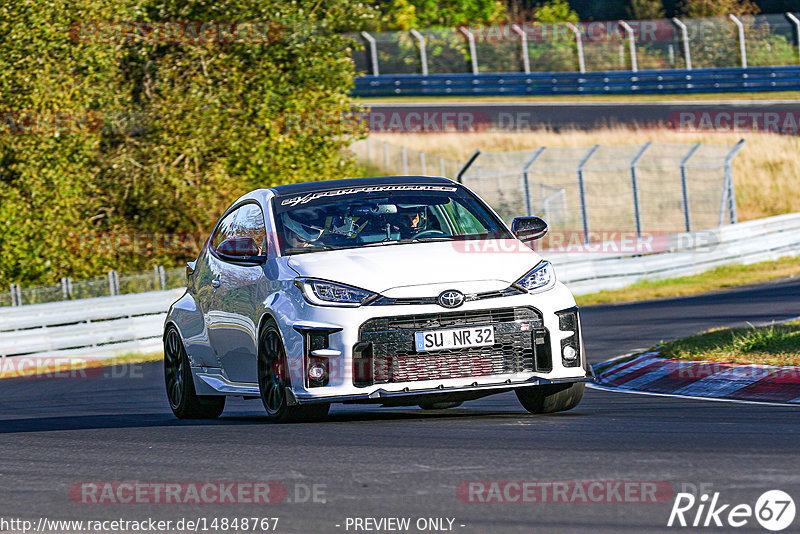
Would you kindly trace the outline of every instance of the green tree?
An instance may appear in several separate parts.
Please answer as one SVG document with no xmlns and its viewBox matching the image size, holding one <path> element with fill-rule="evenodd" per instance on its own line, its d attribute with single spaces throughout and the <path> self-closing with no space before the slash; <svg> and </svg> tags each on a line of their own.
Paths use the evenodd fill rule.
<svg viewBox="0 0 800 534">
<path fill-rule="evenodd" d="M 631 18 L 641 20 L 648 20 L 664 18 L 666 16 L 664 6 L 662 0 L 630 0 L 629 13 Z"/>
<path fill-rule="evenodd" d="M 684 0 L 680 7 L 682 15 L 693 18 L 700 17 L 727 16 L 730 14 L 741 15 L 755 14 L 760 11 L 757 5 L 749 0 Z"/>
</svg>

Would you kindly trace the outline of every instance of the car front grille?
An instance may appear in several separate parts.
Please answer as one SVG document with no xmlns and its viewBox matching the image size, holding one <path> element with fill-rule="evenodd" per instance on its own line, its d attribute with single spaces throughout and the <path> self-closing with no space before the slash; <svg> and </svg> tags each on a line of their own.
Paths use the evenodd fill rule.
<svg viewBox="0 0 800 534">
<path fill-rule="evenodd" d="M 358 388 L 376 384 L 459 378 L 479 377 L 537 371 L 548 372 L 552 369 L 549 335 L 543 324 L 541 313 L 530 306 L 489 310 L 451 312 L 375 318 L 367 321 L 360 327 L 359 340 L 353 351 L 354 383 Z M 415 350 L 414 332 L 488 325 L 495 326 L 495 344 L 491 346 L 421 352 Z"/>
</svg>

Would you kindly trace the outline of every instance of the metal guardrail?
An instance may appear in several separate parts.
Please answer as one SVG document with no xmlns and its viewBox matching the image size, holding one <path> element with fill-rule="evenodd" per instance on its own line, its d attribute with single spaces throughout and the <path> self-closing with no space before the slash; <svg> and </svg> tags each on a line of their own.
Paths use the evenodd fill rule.
<svg viewBox="0 0 800 534">
<path fill-rule="evenodd" d="M 491 73 L 472 74 L 466 73 L 438 74 L 367 75 L 357 78 L 352 94 L 359 97 L 416 96 L 488 96 L 610 94 L 660 94 L 728 92 L 775 91 L 795 90 L 800 84 L 800 66 L 774 66 L 768 67 L 691 69 L 589 72 Z"/>
<path fill-rule="evenodd" d="M 157 352 L 161 350 L 161 336 L 164 317 L 169 305 L 179 297 L 184 289 L 42 304 L 0 309 L 0 357 L 59 358 L 105 358 L 123 354 Z M 695 274 L 722 265 L 770 260 L 785 256 L 800 255 L 800 212 L 741 223 L 717 229 L 668 236 L 670 244 L 663 252 L 643 255 L 604 253 L 569 253 L 542 251 L 542 255 L 554 262 L 559 278 L 577 294 L 620 288 L 640 280 Z"/>
<path fill-rule="evenodd" d="M 169 306 L 183 294 L 184 288 L 164 291 L 154 291 L 143 293 L 0 308 L 0 357 L 68 358 L 75 356 L 101 359 L 125 354 L 159 352 L 161 348 L 162 327 Z"/>
</svg>

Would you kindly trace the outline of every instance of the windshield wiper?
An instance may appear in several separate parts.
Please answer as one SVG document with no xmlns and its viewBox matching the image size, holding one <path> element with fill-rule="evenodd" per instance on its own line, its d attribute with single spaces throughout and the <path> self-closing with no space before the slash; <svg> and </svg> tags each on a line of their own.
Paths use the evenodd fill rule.
<svg viewBox="0 0 800 534">
<path fill-rule="evenodd" d="M 308 247 L 298 247 L 287 249 L 286 253 L 287 252 L 293 254 L 314 252 L 321 251 L 339 250 L 342 247 L 336 247 L 329 245 L 313 245 Z"/>
</svg>

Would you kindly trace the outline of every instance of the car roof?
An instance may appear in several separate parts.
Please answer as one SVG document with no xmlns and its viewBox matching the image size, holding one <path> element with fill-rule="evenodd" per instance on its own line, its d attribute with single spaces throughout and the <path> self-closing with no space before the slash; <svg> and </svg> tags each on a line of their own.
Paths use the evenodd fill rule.
<svg viewBox="0 0 800 534">
<path fill-rule="evenodd" d="M 270 189 L 278 196 L 294 195 L 317 191 L 345 188 L 393 184 L 391 185 L 422 184 L 438 185 L 443 184 L 453 185 L 456 183 L 447 178 L 440 177 L 418 176 L 386 176 L 380 177 L 334 180 L 289 184 L 274 187 Z"/>
</svg>

